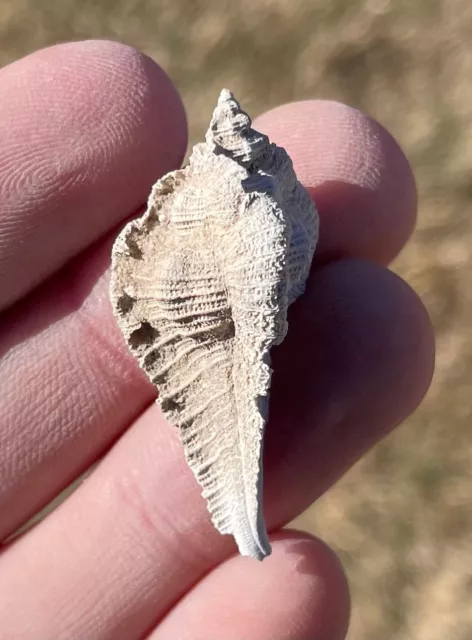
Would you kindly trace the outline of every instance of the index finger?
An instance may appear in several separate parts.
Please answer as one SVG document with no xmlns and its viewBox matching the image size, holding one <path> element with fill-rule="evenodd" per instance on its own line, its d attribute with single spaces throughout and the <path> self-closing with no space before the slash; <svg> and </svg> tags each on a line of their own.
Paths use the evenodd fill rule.
<svg viewBox="0 0 472 640">
<path fill-rule="evenodd" d="M 146 199 L 153 183 L 158 176 L 179 167 L 186 150 L 187 130 L 184 110 L 178 94 L 167 75 L 151 59 L 128 46 L 102 40 L 58 45 L 39 51 L 0 70 L 0 138 L 2 142 L 0 149 L 0 309 L 14 302 L 138 208 Z"/>
</svg>

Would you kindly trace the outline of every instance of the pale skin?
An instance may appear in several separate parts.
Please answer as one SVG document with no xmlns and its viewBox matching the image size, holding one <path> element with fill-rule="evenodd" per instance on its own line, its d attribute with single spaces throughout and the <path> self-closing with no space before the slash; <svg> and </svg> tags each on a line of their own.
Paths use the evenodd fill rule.
<svg viewBox="0 0 472 640">
<path fill-rule="evenodd" d="M 385 268 L 410 237 L 416 218 L 416 194 L 412 173 L 399 146 L 379 124 L 346 105 L 315 100 L 281 106 L 255 119 L 254 126 L 290 152 L 299 179 L 311 192 L 320 211 L 320 242 L 305 296 L 289 312 L 289 337 L 273 354 L 275 374 L 265 454 L 265 510 L 274 554 L 262 563 L 238 556 L 231 538 L 219 535 L 212 527 L 196 482 L 186 465 L 176 431 L 165 423 L 154 401 L 155 392 L 129 354 L 114 321 L 107 294 L 111 244 L 122 222 L 140 210 L 155 179 L 182 164 L 187 140 L 185 113 L 174 86 L 153 61 L 127 47 L 103 41 L 61 45 L 36 53 L 0 70 L 0 535 L 3 541 L 96 460 L 104 457 L 98 468 L 55 512 L 17 540 L 5 543 L 0 556 L 0 639 L 109 640 L 167 639 L 338 640 L 345 637 L 350 607 L 346 578 L 334 553 L 316 537 L 280 528 L 322 495 L 346 469 L 417 407 L 430 384 L 435 347 L 427 314 L 413 290 Z"/>
</svg>

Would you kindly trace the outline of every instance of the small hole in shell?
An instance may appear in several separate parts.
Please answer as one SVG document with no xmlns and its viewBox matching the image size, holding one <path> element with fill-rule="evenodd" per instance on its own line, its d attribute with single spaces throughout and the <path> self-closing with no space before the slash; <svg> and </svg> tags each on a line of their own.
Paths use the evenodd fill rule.
<svg viewBox="0 0 472 640">
<path fill-rule="evenodd" d="M 136 300 L 125 292 L 118 298 L 117 302 L 117 306 L 119 311 L 124 314 L 128 313 L 132 308 Z"/>
<path fill-rule="evenodd" d="M 140 327 L 132 332 L 129 338 L 129 343 L 132 348 L 136 348 L 140 346 L 147 345 L 151 345 L 158 336 L 159 335 L 158 331 L 147 322 L 142 322 Z"/>
<path fill-rule="evenodd" d="M 126 238 L 126 243 L 129 253 L 130 256 L 135 259 L 142 259 L 143 255 L 141 248 L 140 248 L 135 240 L 130 237 Z"/>
</svg>

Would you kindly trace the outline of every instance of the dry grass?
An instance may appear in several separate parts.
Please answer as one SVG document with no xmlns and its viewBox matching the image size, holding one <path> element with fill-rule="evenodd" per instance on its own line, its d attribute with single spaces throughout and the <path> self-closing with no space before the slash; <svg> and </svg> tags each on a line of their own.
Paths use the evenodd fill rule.
<svg viewBox="0 0 472 640">
<path fill-rule="evenodd" d="M 254 114 L 281 102 L 315 96 L 339 99 L 370 112 L 397 136 L 415 168 L 421 200 L 419 225 L 413 241 L 394 266 L 422 296 L 433 318 L 438 338 L 438 370 L 428 400 L 409 422 L 372 451 L 334 489 L 296 523 L 325 537 L 341 555 L 350 577 L 355 602 L 350 640 L 407 640 L 472 639 L 472 575 L 470 559 L 472 548 L 472 512 L 470 508 L 472 444 L 468 435 L 472 410 L 469 387 L 472 376 L 472 288 L 467 280 L 472 271 L 472 44 L 472 6 L 468 0 L 277 0 L 204 2 L 195 0 L 70 0 L 36 2 L 32 0 L 0 0 L 1 64 L 34 49 L 63 40 L 97 37 L 118 39 L 146 51 L 168 71 L 180 89 L 188 109 L 193 141 L 200 135 L 220 86 L 230 85 Z"/>
</svg>

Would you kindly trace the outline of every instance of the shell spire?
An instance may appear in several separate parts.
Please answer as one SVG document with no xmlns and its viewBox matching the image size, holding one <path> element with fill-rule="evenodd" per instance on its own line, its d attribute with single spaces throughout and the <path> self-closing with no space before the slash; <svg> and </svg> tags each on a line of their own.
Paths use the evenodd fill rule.
<svg viewBox="0 0 472 640">
<path fill-rule="evenodd" d="M 268 137 L 256 131 L 251 128 L 252 122 L 248 114 L 241 109 L 240 105 L 229 90 L 223 89 L 220 94 L 217 105 L 214 111 L 206 137 L 207 143 L 225 151 L 234 159 L 244 164 L 248 164 L 254 161 L 269 145 Z"/>
<path fill-rule="evenodd" d="M 271 377 L 270 348 L 282 342 L 287 332 L 287 307 L 303 293 L 318 235 L 318 215 L 309 194 L 298 182 L 288 154 L 252 128 L 251 120 L 228 89 L 221 92 L 204 142 L 195 146 L 188 165 L 161 178 L 153 187 L 144 216 L 126 225 L 113 246 L 110 294 L 114 313 L 132 354 L 160 393 L 157 401 L 170 424 L 178 427 L 186 459 L 201 487 L 214 526 L 220 533 L 233 535 L 241 554 L 263 560 L 271 551 L 265 527 L 262 502 L 262 463 L 263 441 L 268 415 Z"/>
</svg>

